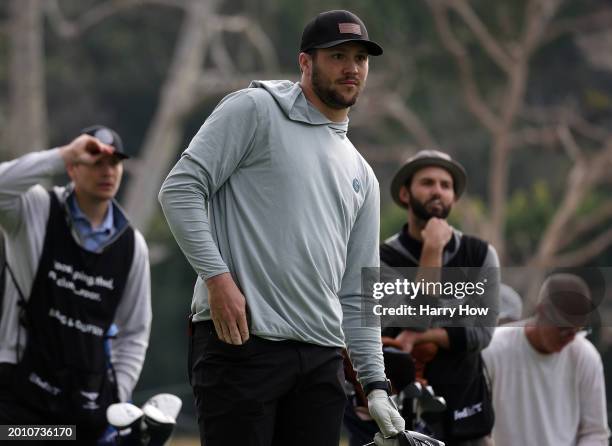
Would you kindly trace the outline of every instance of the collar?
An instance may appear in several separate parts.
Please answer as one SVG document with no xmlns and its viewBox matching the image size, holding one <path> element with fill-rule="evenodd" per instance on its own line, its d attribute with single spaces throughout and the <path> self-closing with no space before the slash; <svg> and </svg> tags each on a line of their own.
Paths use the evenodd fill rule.
<svg viewBox="0 0 612 446">
<path fill-rule="evenodd" d="M 94 232 L 106 232 L 110 233 L 114 228 L 114 210 L 112 201 L 109 201 L 109 205 L 107 209 L 106 214 L 100 226 L 93 228 L 93 227 L 89 219 L 78 206 L 78 204 L 73 190 L 68 197 L 67 201 L 73 220 L 78 221 L 85 221 Z"/>
</svg>

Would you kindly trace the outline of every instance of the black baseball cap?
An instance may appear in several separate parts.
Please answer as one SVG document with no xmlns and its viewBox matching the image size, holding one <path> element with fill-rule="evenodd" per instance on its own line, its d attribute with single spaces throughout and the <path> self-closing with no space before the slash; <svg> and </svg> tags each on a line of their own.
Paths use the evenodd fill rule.
<svg viewBox="0 0 612 446">
<path fill-rule="evenodd" d="M 365 26 L 361 19 L 351 12 L 344 10 L 334 10 L 320 13 L 307 24 L 303 31 L 300 48 L 300 52 L 304 52 L 312 49 L 321 48 L 329 48 L 346 42 L 353 41 L 363 43 L 370 55 L 377 56 L 383 54 L 383 49 L 376 43 L 370 40 Z"/>
<path fill-rule="evenodd" d="M 130 156 L 126 154 L 124 150 L 122 141 L 118 133 L 108 127 L 101 125 L 94 125 L 83 129 L 81 132 L 83 134 L 87 134 L 96 138 L 105 144 L 112 146 L 115 150 L 114 155 L 121 159 L 126 159 Z"/>
</svg>

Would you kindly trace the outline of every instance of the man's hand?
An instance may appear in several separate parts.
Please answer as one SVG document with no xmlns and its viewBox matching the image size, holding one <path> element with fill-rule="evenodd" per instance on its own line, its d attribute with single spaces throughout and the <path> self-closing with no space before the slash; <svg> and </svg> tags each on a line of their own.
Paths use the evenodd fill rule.
<svg viewBox="0 0 612 446">
<path fill-rule="evenodd" d="M 75 164 L 81 164 L 92 165 L 101 157 L 105 155 L 112 155 L 115 151 L 114 147 L 103 143 L 94 137 L 86 134 L 82 134 L 65 146 L 60 147 L 60 153 L 66 165 Z"/>
<path fill-rule="evenodd" d="M 206 282 L 208 290 L 208 297 L 212 320 L 219 339 L 229 344 L 238 345 L 244 344 L 249 338 L 248 326 L 246 316 L 246 299 L 236 285 L 233 279 L 229 273 L 224 273 L 208 279 Z"/>
<path fill-rule="evenodd" d="M 368 409 L 372 418 L 375 420 L 383 437 L 387 438 L 397 434 L 405 429 L 405 421 L 398 411 L 395 405 L 390 398 L 386 391 L 377 389 L 372 391 L 368 395 Z M 378 444 L 387 446 L 394 443 L 375 443 Z"/>
<path fill-rule="evenodd" d="M 421 233 L 423 240 L 423 247 L 426 248 L 438 249 L 441 251 L 450 240 L 452 236 L 453 232 L 452 228 L 445 219 L 433 217 L 427 223 Z"/>
<path fill-rule="evenodd" d="M 414 346 L 418 341 L 421 333 L 414 331 L 405 329 L 398 334 L 395 339 L 401 346 L 402 351 L 410 354 Z"/>
<path fill-rule="evenodd" d="M 450 349 L 450 342 L 448 336 L 448 332 L 443 328 L 430 328 L 423 332 L 417 332 L 407 329 L 402 330 L 394 339 L 396 341 L 400 344 L 403 351 L 410 353 L 414 351 L 416 345 L 429 344 L 433 344 L 438 347 L 446 349 Z M 432 347 L 427 347 L 419 352 L 422 353 L 430 349 Z M 436 352 L 433 352 L 434 357 Z"/>
<path fill-rule="evenodd" d="M 417 275 L 416 280 L 423 279 L 428 282 L 434 282 L 439 280 L 440 273 L 439 269 L 430 269 L 441 267 L 444 247 L 450 240 L 453 234 L 452 226 L 448 225 L 446 220 L 434 217 L 429 220 L 421 233 L 423 240 L 423 247 L 419 261 L 419 265 L 422 267 Z"/>
</svg>

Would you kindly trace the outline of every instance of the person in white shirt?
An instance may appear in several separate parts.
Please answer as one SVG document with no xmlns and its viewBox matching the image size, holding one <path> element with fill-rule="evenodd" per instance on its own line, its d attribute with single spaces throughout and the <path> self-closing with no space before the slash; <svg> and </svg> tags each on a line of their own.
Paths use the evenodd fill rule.
<svg viewBox="0 0 612 446">
<path fill-rule="evenodd" d="M 495 445 L 599 446 L 608 445 L 609 431 L 607 421 L 603 367 L 600 355 L 581 330 L 593 308 L 589 288 L 579 276 L 564 273 L 551 275 L 541 287 L 535 316 L 531 319 L 497 329 L 489 346 L 482 353 L 490 379 L 496 419 L 493 431 Z"/>
</svg>

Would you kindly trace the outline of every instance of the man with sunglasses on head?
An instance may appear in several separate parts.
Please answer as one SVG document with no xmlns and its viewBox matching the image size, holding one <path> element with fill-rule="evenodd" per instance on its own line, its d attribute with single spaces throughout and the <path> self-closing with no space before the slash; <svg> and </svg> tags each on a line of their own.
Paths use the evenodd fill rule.
<svg viewBox="0 0 612 446">
<path fill-rule="evenodd" d="M 588 321 L 593 308 L 589 287 L 583 279 L 573 274 L 557 273 L 547 278 L 541 287 L 535 315 L 529 320 L 516 322 L 497 329 L 489 346 L 482 352 L 492 387 L 492 393 L 496 416 L 493 435 L 496 446 L 506 446 L 524 444 L 566 446 L 607 446 L 609 437 L 602 358 L 581 330 Z"/>
<path fill-rule="evenodd" d="M 94 444 L 106 427 L 106 407 L 115 402 L 128 400 L 140 374 L 148 343 L 151 320 L 149 263 L 147 246 L 141 234 L 135 230 L 114 198 L 121 183 L 124 159 L 128 158 L 119 135 L 105 126 L 91 126 L 67 145 L 47 151 L 30 153 L 12 161 L 0 164 L 0 226 L 6 237 L 6 267 L 4 295 L 0 325 L 0 424 L 53 424 L 76 425 L 76 438 L 79 444 Z M 72 181 L 68 186 L 46 189 L 39 183 L 47 183 L 65 171 Z M 104 347 L 109 329 L 113 322 L 119 330 L 112 341 L 110 364 Z"/>
</svg>

